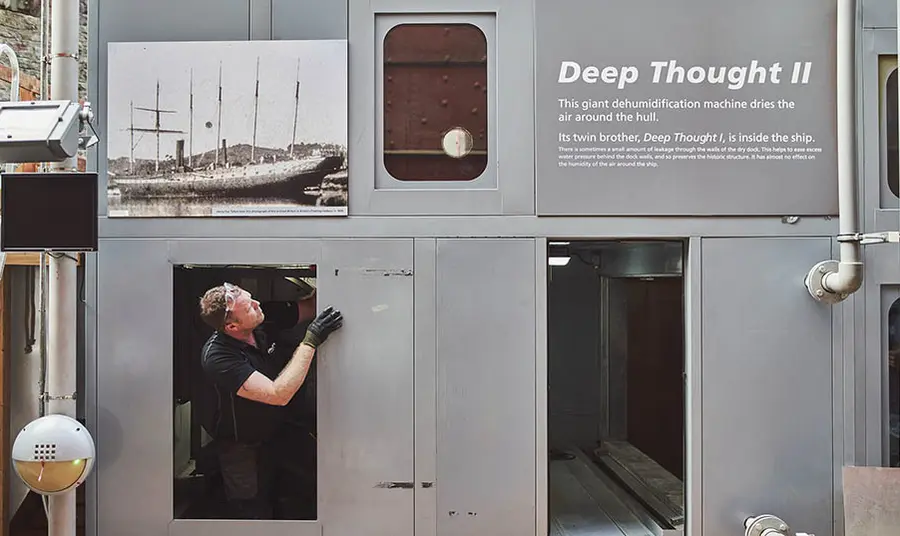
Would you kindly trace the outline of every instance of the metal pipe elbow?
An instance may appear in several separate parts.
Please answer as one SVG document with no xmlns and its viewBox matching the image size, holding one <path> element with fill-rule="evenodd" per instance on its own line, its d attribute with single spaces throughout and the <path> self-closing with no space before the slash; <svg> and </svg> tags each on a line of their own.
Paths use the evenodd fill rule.
<svg viewBox="0 0 900 536">
<path fill-rule="evenodd" d="M 843 261 L 839 261 L 837 270 L 826 274 L 822 280 L 822 285 L 826 291 L 834 294 L 847 295 L 854 293 L 861 288 L 863 280 L 863 263 L 858 261 L 851 262 Z"/>
</svg>

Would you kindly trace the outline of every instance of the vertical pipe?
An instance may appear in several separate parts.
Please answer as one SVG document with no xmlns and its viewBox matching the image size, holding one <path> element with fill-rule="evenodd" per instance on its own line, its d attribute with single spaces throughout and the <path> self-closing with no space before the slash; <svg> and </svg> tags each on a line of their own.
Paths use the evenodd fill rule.
<svg viewBox="0 0 900 536">
<path fill-rule="evenodd" d="M 77 266 L 74 258 L 67 254 L 52 254 L 49 258 L 48 338 L 47 403 L 47 413 L 76 417 L 76 404 L 74 398 L 76 390 L 76 310 Z M 78 79 L 79 65 L 77 60 L 80 25 L 80 0 L 54 0 L 50 8 L 51 13 L 50 96 L 52 100 L 66 100 L 78 102 Z M 48 536 L 76 536 L 76 491 L 72 491 L 48 497 Z M 57 171 L 77 171 L 77 154 L 60 162 L 53 163 L 52 168 Z"/>
<path fill-rule="evenodd" d="M 863 283 L 863 265 L 861 255 L 861 245 L 858 239 L 859 227 L 856 162 L 855 87 L 856 82 L 855 69 L 857 9 L 857 0 L 837 0 L 836 92 L 837 96 L 837 168 L 839 216 L 840 257 L 839 262 L 823 261 L 812 267 L 805 280 L 808 291 L 815 299 L 829 303 L 839 302 L 858 290 Z"/>
<path fill-rule="evenodd" d="M 13 49 L 8 44 L 0 44 L 0 52 L 6 55 L 9 61 L 11 72 L 10 102 L 14 102 L 19 101 L 20 83 L 20 70 L 17 57 Z M 4 171 L 8 173 L 14 172 L 16 168 L 16 163 L 7 163 L 4 167 Z"/>
<path fill-rule="evenodd" d="M 856 0 L 838 0 L 837 5 L 837 147 L 839 219 L 839 235 L 855 235 L 858 231 L 858 219 L 855 146 L 856 137 L 855 116 L 855 54 Z M 861 285 L 863 275 L 859 241 L 842 241 L 840 245 L 840 263 L 837 271 L 826 274 L 823 280 L 823 285 L 827 291 L 840 294 L 856 292 Z"/>
</svg>

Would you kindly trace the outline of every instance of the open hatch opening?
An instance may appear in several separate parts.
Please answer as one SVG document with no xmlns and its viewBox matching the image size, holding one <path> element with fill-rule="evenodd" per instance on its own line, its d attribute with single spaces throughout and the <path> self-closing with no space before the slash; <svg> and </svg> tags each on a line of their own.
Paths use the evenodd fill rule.
<svg viewBox="0 0 900 536">
<path fill-rule="evenodd" d="M 266 338 L 265 345 L 270 358 L 286 361 L 302 340 L 308 325 L 315 315 L 316 265 L 285 266 L 233 266 L 179 265 L 174 267 L 173 436 L 174 519 L 257 519 L 256 514 L 248 515 L 226 501 L 225 484 L 221 469 L 224 458 L 229 463 L 252 463 L 230 450 L 225 455 L 223 446 L 230 439 L 216 440 L 207 428 L 223 421 L 216 417 L 229 412 L 216 409 L 220 396 L 201 367 L 202 348 L 215 330 L 200 317 L 200 301 L 208 289 L 230 283 L 250 293 L 265 315 L 261 326 Z M 264 491 L 271 497 L 272 513 L 263 519 L 315 520 L 317 516 L 317 448 L 316 361 L 314 357 L 304 384 L 286 406 L 266 406 L 264 419 L 268 421 L 276 411 L 279 423 L 271 425 L 277 432 L 259 463 L 277 462 L 277 477 L 269 482 Z M 234 425 L 246 435 L 253 435 L 259 416 L 242 406 Z M 280 344 L 283 350 L 273 351 L 272 343 Z M 232 427 L 227 430 L 223 435 L 234 434 Z"/>
<path fill-rule="evenodd" d="M 548 256 L 548 436 L 549 462 L 548 489 L 550 535 L 636 535 L 683 534 L 685 519 L 685 331 L 683 262 L 685 245 L 682 241 L 550 241 Z"/>
</svg>

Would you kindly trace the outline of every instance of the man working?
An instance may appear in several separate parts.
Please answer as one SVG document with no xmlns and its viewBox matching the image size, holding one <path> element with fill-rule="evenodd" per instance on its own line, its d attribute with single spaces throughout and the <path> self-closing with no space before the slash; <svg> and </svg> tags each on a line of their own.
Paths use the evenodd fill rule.
<svg viewBox="0 0 900 536">
<path fill-rule="evenodd" d="M 286 366 L 278 342 L 269 342 L 261 326 L 266 317 L 259 303 L 249 292 L 229 283 L 208 290 L 200 300 L 200 314 L 204 322 L 215 330 L 201 350 L 201 362 L 213 402 L 202 419 L 203 426 L 217 442 L 218 455 L 231 515 L 238 519 L 267 519 L 273 516 L 273 508 L 270 493 L 278 457 L 273 455 L 273 438 L 284 419 L 284 409 L 305 381 L 316 349 L 336 330 L 342 328 L 343 318 L 339 311 L 329 306 L 310 323 L 300 344 L 294 348 Z"/>
</svg>

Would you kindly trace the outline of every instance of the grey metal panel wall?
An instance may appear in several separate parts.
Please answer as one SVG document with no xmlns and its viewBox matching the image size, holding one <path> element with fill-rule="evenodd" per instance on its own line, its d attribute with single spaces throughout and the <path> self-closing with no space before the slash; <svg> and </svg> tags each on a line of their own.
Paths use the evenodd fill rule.
<svg viewBox="0 0 900 536">
<path fill-rule="evenodd" d="M 526 239 L 438 239 L 437 249 L 437 536 L 488 534 L 495 536 L 520 536 L 534 533 L 535 529 L 535 296 L 535 241 Z"/>
<path fill-rule="evenodd" d="M 861 0 L 862 23 L 865 28 L 897 28 L 897 5 L 895 1 L 891 0 Z"/>
<path fill-rule="evenodd" d="M 437 489 L 432 485 L 426 487 L 425 483 L 434 483 L 437 478 L 437 442 L 436 433 L 437 411 L 437 301 L 436 240 L 427 238 L 415 239 L 415 329 L 415 362 L 414 366 L 415 380 L 415 474 L 416 478 L 415 505 L 415 536 L 435 536 L 437 524 Z"/>
<path fill-rule="evenodd" d="M 702 439 L 703 533 L 713 535 L 740 532 L 742 520 L 750 514 L 773 513 L 782 516 L 797 530 L 824 536 L 833 535 L 832 338 L 832 309 L 814 302 L 802 286 L 802 276 L 815 263 L 831 256 L 831 239 L 750 238 L 746 239 L 706 239 L 702 241 Z"/>
<path fill-rule="evenodd" d="M 341 1 L 331 0 L 324 2 L 320 0 L 270 0 L 272 7 L 272 39 L 346 39 L 348 32 L 348 6 L 346 0 Z"/>
<path fill-rule="evenodd" d="M 96 477 L 97 487 L 97 535 L 161 536 L 167 533 L 167 526 L 172 517 L 173 484 L 172 479 L 172 393 L 171 349 L 172 331 L 172 271 L 166 270 L 167 244 L 163 241 L 102 241 L 97 277 L 104 283 L 98 289 L 97 386 L 98 422 L 92 431 L 97 447 Z"/>
</svg>

